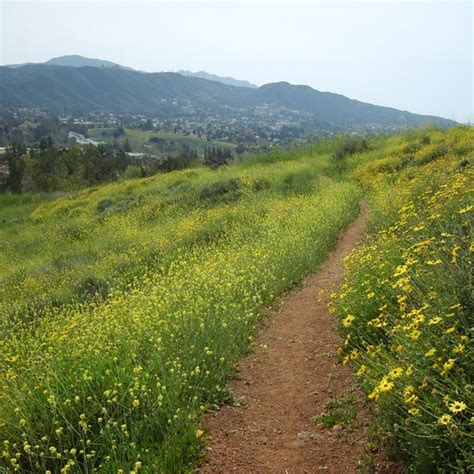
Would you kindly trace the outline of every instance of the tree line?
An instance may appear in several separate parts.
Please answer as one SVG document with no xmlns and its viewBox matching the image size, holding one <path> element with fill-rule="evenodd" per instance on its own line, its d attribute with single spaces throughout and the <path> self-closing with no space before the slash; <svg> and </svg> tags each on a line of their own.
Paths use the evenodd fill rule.
<svg viewBox="0 0 474 474">
<path fill-rule="evenodd" d="M 143 156 L 139 158 L 130 156 L 123 148 L 105 144 L 64 147 L 57 147 L 51 138 L 41 140 L 37 147 L 29 148 L 21 143 L 14 143 L 8 147 L 4 156 L 0 158 L 0 192 L 25 193 L 49 192 L 60 190 L 72 190 L 95 185 L 101 182 L 149 176 L 159 172 L 168 172 L 194 166 L 199 160 L 197 151 L 185 145 L 177 155 L 160 158 Z M 228 163 L 232 160 L 231 148 L 207 147 L 204 156 L 204 164 L 214 169 Z"/>
<path fill-rule="evenodd" d="M 209 167 L 215 169 L 221 166 L 228 164 L 232 161 L 233 157 L 231 150 L 229 147 L 222 148 L 214 146 L 209 146 L 205 148 L 204 157 L 204 165 Z"/>
<path fill-rule="evenodd" d="M 90 186 L 105 181 L 117 179 L 132 163 L 132 159 L 122 149 L 114 150 L 111 146 L 104 145 L 63 148 L 55 146 L 51 138 L 40 141 L 38 148 L 27 148 L 24 144 L 16 143 L 7 148 L 6 154 L 1 161 L 3 165 L 3 180 L 0 173 L 0 186 L 3 192 L 9 191 L 14 193 L 25 192 L 31 193 L 75 189 L 86 186 Z"/>
</svg>

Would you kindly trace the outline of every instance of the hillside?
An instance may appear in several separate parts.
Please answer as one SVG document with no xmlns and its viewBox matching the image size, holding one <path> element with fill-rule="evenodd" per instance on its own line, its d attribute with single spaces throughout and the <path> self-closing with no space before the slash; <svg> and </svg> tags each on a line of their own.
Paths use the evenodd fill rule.
<svg viewBox="0 0 474 474">
<path fill-rule="evenodd" d="M 276 151 L 215 170 L 199 167 L 138 179 L 124 180 L 65 194 L 0 195 L 0 436 L 3 442 L 0 469 L 19 471 L 130 471 L 174 473 L 192 471 L 208 443 L 202 425 L 204 414 L 226 401 L 242 402 L 226 387 L 238 361 L 251 347 L 263 316 L 276 301 L 321 266 L 343 230 L 359 216 L 361 199 L 368 201 L 369 221 L 365 244 L 346 261 L 345 283 L 330 305 L 344 338 L 339 353 L 344 364 L 355 365 L 361 389 L 377 421 L 378 434 L 416 472 L 462 472 L 472 464 L 473 348 L 470 339 L 472 320 L 471 241 L 473 128 L 459 127 L 447 131 L 421 130 L 390 137 L 372 137 L 368 142 L 338 139 L 289 152 Z M 282 391 L 283 415 L 299 413 L 298 394 L 309 390 L 325 408 L 320 427 L 311 421 L 310 433 L 297 441 L 314 443 L 326 463 L 324 446 L 352 448 L 352 419 L 320 391 L 319 379 L 295 378 L 292 395 Z M 304 360 L 305 367 L 320 365 L 332 371 L 326 359 L 328 345 L 312 346 L 318 337 L 305 334 L 305 345 L 314 355 Z M 271 338 L 268 343 L 283 346 L 290 355 L 301 354 L 300 333 L 293 325 L 290 340 Z M 281 439 L 276 430 L 243 440 L 269 454 L 268 445 Z M 272 359 L 272 376 L 279 371 L 279 359 Z M 334 321 L 324 320 L 325 335 Z M 315 306 L 313 292 L 305 303 Z M 300 449 L 292 437 L 287 444 Z"/>
<path fill-rule="evenodd" d="M 386 107 L 381 107 L 353 100 L 337 94 L 317 91 L 307 86 L 297 86 L 283 82 L 265 85 L 255 89 L 226 85 L 218 82 L 171 73 L 144 73 L 112 67 L 77 67 L 42 65 L 28 65 L 16 68 L 0 67 L 0 108 L 19 107 L 39 107 L 58 112 L 82 113 L 95 111 L 106 112 L 152 114 L 168 117 L 217 114 L 239 118 L 253 113 L 258 119 L 271 111 L 298 112 L 306 121 L 310 117 L 319 121 L 340 126 L 351 124 L 369 127 L 374 126 L 403 127 L 430 123 L 449 127 L 455 123 L 441 118 L 414 114 Z"/>
</svg>

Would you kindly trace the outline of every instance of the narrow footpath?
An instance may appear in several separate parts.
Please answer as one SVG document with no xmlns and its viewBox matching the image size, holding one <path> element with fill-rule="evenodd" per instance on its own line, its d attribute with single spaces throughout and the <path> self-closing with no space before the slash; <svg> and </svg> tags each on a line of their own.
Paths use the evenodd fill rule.
<svg viewBox="0 0 474 474">
<path fill-rule="evenodd" d="M 209 435 L 208 455 L 200 469 L 200 473 L 313 473 L 323 471 L 329 473 L 353 473 L 357 471 L 366 449 L 368 415 L 359 392 L 354 387 L 351 369 L 338 363 L 336 351 L 341 342 L 332 329 L 334 320 L 328 311 L 327 304 L 330 292 L 341 282 L 343 274 L 342 260 L 358 243 L 363 234 L 367 218 L 367 208 L 363 204 L 361 214 L 346 230 L 318 272 L 305 279 L 302 287 L 285 295 L 278 309 L 271 312 L 266 319 L 253 353 L 243 359 L 239 365 L 239 378 L 231 384 L 240 403 L 225 406 L 207 418 L 206 425 Z M 328 405 L 342 401 L 353 404 L 352 409 L 356 414 L 352 421 L 325 427 L 316 422 L 319 415 L 330 412 Z M 394 472 L 384 463 L 374 466 L 376 472 Z"/>
</svg>

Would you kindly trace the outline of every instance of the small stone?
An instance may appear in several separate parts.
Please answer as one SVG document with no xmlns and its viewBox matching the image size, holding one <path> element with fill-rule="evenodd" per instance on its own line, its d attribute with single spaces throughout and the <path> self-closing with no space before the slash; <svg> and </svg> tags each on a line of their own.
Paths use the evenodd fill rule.
<svg viewBox="0 0 474 474">
<path fill-rule="evenodd" d="M 334 425 L 332 429 L 334 433 L 339 433 L 343 430 L 343 426 L 339 424 L 335 424 L 337 425 Z"/>
</svg>

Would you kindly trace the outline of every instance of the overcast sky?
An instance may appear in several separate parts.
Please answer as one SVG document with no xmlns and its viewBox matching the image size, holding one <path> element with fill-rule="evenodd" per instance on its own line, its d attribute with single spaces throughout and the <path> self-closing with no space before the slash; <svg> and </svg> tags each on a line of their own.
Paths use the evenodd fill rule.
<svg viewBox="0 0 474 474">
<path fill-rule="evenodd" d="M 286 81 L 296 84 L 307 84 L 318 90 L 340 93 L 352 98 L 420 113 L 432 114 L 463 121 L 473 120 L 473 10 L 471 2 L 439 1 L 411 2 L 407 1 L 331 2 L 264 1 L 164 2 L 71 1 L 33 2 L 0 0 L 1 29 L 0 46 L 0 64 L 44 61 L 55 56 L 75 54 L 110 60 L 128 66 L 147 71 L 205 70 L 212 73 L 246 79 L 259 85 L 269 82 Z"/>
</svg>

